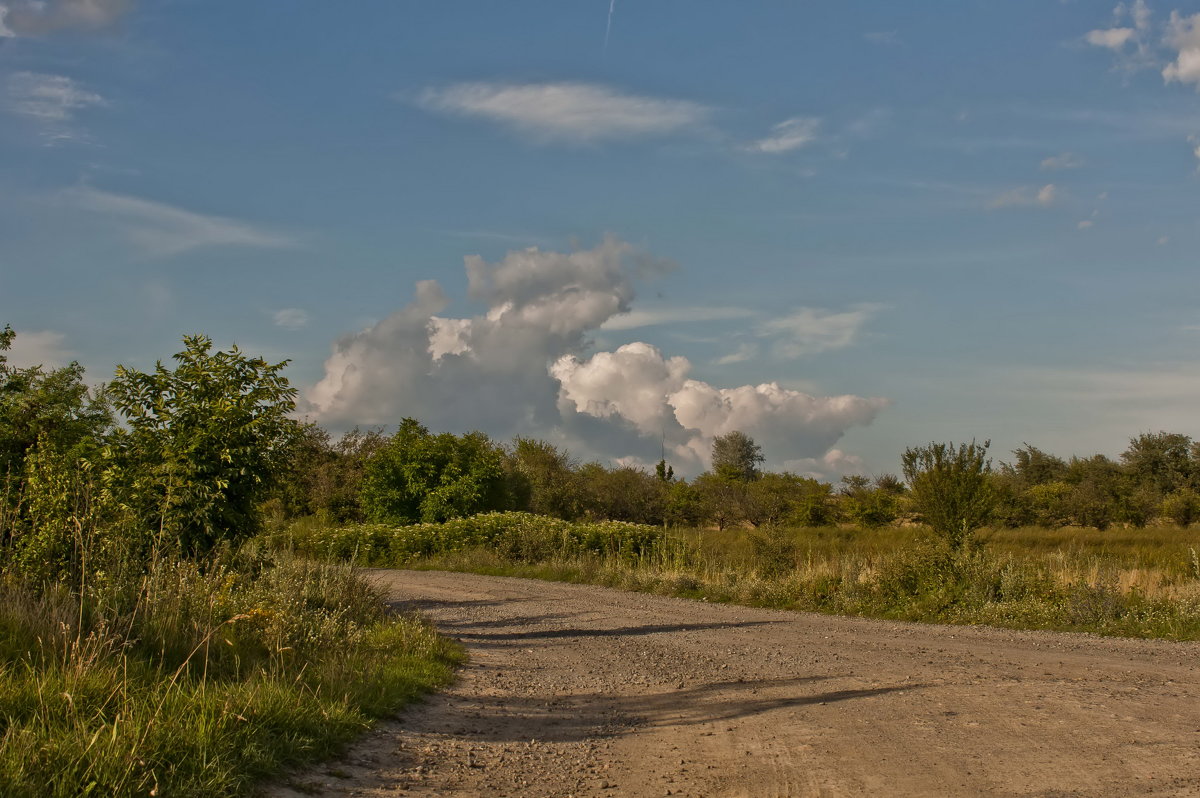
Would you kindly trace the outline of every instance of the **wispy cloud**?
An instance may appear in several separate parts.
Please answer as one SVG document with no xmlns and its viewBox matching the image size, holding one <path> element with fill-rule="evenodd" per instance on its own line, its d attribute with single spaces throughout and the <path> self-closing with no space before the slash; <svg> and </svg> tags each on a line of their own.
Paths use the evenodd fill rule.
<svg viewBox="0 0 1200 798">
<path fill-rule="evenodd" d="M 100 95 L 85 89 L 76 81 L 66 76 L 27 72 L 17 72 L 8 79 L 8 90 L 13 109 L 18 113 L 40 120 L 60 122 L 70 120 L 76 110 L 107 104 Z"/>
<path fill-rule="evenodd" d="M 0 37 L 35 36 L 48 34 L 63 30 L 98 30 L 109 26 L 126 13 L 134 6 L 132 0 L 14 0 L 0 5 Z"/>
<path fill-rule="evenodd" d="M 1034 206 L 1047 207 L 1054 203 L 1058 195 L 1057 187 L 1053 184 L 1048 184 L 1039 188 L 1024 187 L 1008 190 L 993 198 L 988 204 L 989 209 L 998 209 L 1008 207 Z"/>
<path fill-rule="evenodd" d="M 604 85 L 571 82 L 516 84 L 475 82 L 458 84 L 442 89 L 428 89 L 420 96 L 420 105 L 435 112 L 483 118 L 509 127 L 540 140 L 581 143 L 664 135 L 695 127 L 705 122 L 712 112 L 709 107 L 691 101 L 659 98 L 625 93 Z"/>
<path fill-rule="evenodd" d="M 601 330 L 626 330 L 668 324 L 734 320 L 757 316 L 757 311 L 739 307 L 679 307 L 681 308 L 636 309 L 611 317 L 600 326 Z"/>
<path fill-rule="evenodd" d="M 821 308 L 803 307 L 784 317 L 770 320 L 760 324 L 759 331 L 760 336 L 773 338 L 772 351 L 778 356 L 790 359 L 848 347 L 856 342 L 865 324 L 884 307 L 878 304 L 861 304 L 844 311 L 833 311 Z"/>
<path fill-rule="evenodd" d="M 224 217 L 201 214 L 164 203 L 101 190 L 85 185 L 60 192 L 62 199 L 75 207 L 112 218 L 132 243 L 149 256 L 158 257 L 172 256 L 197 248 L 211 246 L 242 246 L 268 248 L 280 248 L 294 246 L 296 242 L 288 236 Z"/>
<path fill-rule="evenodd" d="M 748 144 L 745 149 L 752 152 L 767 154 L 779 154 L 795 150 L 814 142 L 817 138 L 817 131 L 822 120 L 812 117 L 792 117 L 773 126 L 768 136 Z"/>
<path fill-rule="evenodd" d="M 310 316 L 307 311 L 297 308 L 285 308 L 272 312 L 272 320 L 275 325 L 288 330 L 296 330 L 304 328 L 310 321 Z"/>
<path fill-rule="evenodd" d="M 1076 154 L 1069 152 L 1065 152 L 1060 154 L 1043 159 L 1040 164 L 1041 171 L 1056 171 L 1081 168 L 1085 163 L 1083 159 Z"/>
</svg>

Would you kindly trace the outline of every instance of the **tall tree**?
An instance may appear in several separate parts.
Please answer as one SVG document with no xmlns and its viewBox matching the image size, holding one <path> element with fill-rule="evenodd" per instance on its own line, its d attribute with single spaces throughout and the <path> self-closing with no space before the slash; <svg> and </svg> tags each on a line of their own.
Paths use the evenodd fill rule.
<svg viewBox="0 0 1200 798">
<path fill-rule="evenodd" d="M 125 426 L 116 430 L 109 445 L 105 476 L 110 492 L 147 527 L 159 529 L 176 540 L 183 553 L 202 553 L 221 540 L 237 539 L 254 533 L 260 525 L 259 502 L 265 499 L 286 458 L 287 444 L 294 436 L 296 423 L 287 416 L 294 408 L 295 391 L 281 373 L 288 361 L 270 365 L 261 358 L 245 356 L 235 345 L 228 351 L 212 351 L 212 340 L 205 336 L 184 336 L 185 349 L 173 356 L 175 367 L 171 370 L 159 362 L 153 372 L 145 373 L 119 365 L 109 389 L 114 406 L 125 420 Z"/>
<path fill-rule="evenodd" d="M 765 460 L 761 447 L 749 436 L 740 431 L 736 430 L 715 438 L 712 445 L 712 469 L 719 477 L 747 482 L 757 478 L 759 474 L 759 467 Z"/>
</svg>

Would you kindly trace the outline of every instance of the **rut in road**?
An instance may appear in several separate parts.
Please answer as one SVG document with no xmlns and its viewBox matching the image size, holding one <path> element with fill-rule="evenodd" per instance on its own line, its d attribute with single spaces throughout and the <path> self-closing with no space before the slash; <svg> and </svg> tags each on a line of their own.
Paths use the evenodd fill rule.
<svg viewBox="0 0 1200 798">
<path fill-rule="evenodd" d="M 268 795 L 457 796 L 1200 796 L 1200 645 L 1060 634 L 899 623 L 754 609 L 622 592 L 605 588 L 440 572 L 375 571 L 373 576 L 400 609 L 420 611 L 466 646 L 471 658 L 456 685 L 371 734 L 342 760 L 294 777 Z"/>
</svg>

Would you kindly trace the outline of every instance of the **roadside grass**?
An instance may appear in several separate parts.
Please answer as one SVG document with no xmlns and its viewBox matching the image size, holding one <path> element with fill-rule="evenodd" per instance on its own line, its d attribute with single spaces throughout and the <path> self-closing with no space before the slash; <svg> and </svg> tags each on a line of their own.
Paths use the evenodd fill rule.
<svg viewBox="0 0 1200 798">
<path fill-rule="evenodd" d="M 311 522 L 283 534 L 298 551 L 314 556 L 333 556 L 379 566 L 453 570 L 594 584 L 667 595 L 756 606 L 914 621 L 1087 632 L 1105 635 L 1200 640 L 1200 566 L 1193 552 L 1200 550 L 1200 538 L 1195 531 L 1171 527 L 1108 531 L 1023 529 L 986 532 L 979 543 L 955 554 L 920 527 L 669 530 L 644 527 L 635 535 L 644 544 L 635 552 L 614 543 L 586 549 L 570 544 L 559 520 L 526 516 L 509 526 L 489 520 L 495 529 L 521 528 L 515 540 L 500 532 L 484 546 L 469 543 L 470 518 L 456 523 L 455 531 L 424 524 L 413 540 L 439 539 L 443 544 L 415 552 L 409 527 L 371 526 L 371 551 L 349 542 L 366 532 L 361 526 L 326 529 Z"/>
<path fill-rule="evenodd" d="M 251 548 L 202 562 L 164 558 L 136 568 L 115 562 L 75 590 L 26 586 L 12 576 L 0 582 L 0 794 L 10 798 L 57 796 L 202 796 L 251 794 L 256 783 L 291 766 L 329 756 L 379 718 L 449 681 L 462 653 L 419 619 L 389 614 L 376 591 L 349 568 Z"/>
</svg>

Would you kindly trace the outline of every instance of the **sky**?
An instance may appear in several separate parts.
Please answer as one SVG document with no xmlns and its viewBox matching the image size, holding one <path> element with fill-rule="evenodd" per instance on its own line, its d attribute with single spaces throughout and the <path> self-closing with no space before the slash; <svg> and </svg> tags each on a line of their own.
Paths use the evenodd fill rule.
<svg viewBox="0 0 1200 798">
<path fill-rule="evenodd" d="M 702 471 L 714 436 L 741 429 L 762 445 L 769 467 L 833 478 L 898 471 L 902 450 L 931 441 L 989 440 L 999 461 L 1026 442 L 1063 455 L 1118 454 L 1134 434 L 1164 430 L 1200 436 L 1200 2 L 1005 0 L 714 3 L 706 0 L 313 3 L 300 0 L 0 0 L 0 321 L 18 331 L 11 361 L 56 366 L 77 359 L 99 383 L 119 364 L 145 370 L 182 348 L 181 336 L 199 333 L 288 366 L 303 416 L 336 431 L 418 419 L 434 430 L 543 437 L 583 460 L 647 465 L 665 455 L 681 475 Z"/>
</svg>

